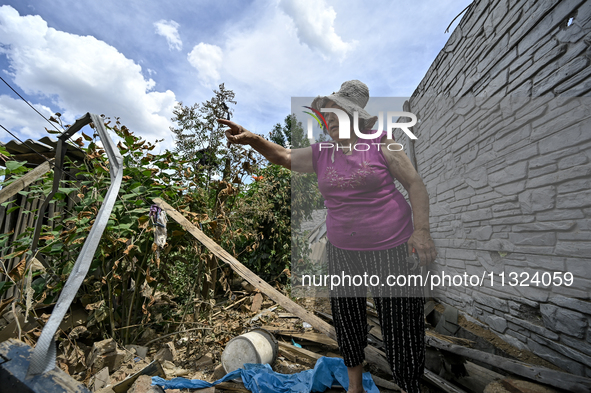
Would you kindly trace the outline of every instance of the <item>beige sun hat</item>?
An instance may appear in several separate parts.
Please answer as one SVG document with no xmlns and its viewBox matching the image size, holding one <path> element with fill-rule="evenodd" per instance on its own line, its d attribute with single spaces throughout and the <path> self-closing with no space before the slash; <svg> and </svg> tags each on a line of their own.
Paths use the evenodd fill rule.
<svg viewBox="0 0 591 393">
<path fill-rule="evenodd" d="M 312 102 L 311 107 L 319 111 L 327 105 L 328 101 L 332 101 L 346 112 L 353 118 L 354 111 L 357 111 L 359 115 L 359 126 L 360 130 L 369 130 L 375 123 L 379 117 L 370 115 L 364 108 L 369 100 L 369 89 L 364 83 L 358 80 L 351 80 L 343 83 L 339 91 L 328 96 L 318 96 Z"/>
</svg>

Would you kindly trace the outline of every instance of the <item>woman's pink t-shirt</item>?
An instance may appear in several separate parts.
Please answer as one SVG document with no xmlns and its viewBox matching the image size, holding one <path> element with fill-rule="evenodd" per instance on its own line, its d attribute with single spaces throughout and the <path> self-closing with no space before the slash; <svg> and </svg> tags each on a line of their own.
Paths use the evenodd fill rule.
<svg viewBox="0 0 591 393">
<path fill-rule="evenodd" d="M 325 205 L 328 211 L 326 220 L 328 240 L 336 247 L 348 250 L 383 250 L 395 247 L 407 241 L 413 233 L 411 208 L 401 193 L 397 190 L 385 159 L 378 144 L 384 134 L 372 139 L 357 139 L 356 148 L 350 155 L 345 155 L 341 149 L 337 150 L 334 141 L 312 144 L 313 158 L 313 166 L 318 178 L 319 189 L 325 200 Z M 392 149 L 400 148 L 399 144 L 392 147 Z"/>
</svg>

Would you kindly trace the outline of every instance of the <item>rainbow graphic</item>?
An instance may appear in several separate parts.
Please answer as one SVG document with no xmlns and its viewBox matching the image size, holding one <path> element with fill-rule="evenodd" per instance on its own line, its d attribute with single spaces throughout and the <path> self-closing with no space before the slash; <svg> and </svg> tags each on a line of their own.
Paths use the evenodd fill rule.
<svg viewBox="0 0 591 393">
<path fill-rule="evenodd" d="M 318 111 L 312 108 L 307 106 L 302 106 L 305 108 L 310 109 L 313 113 L 308 112 L 304 110 L 304 113 L 311 115 L 317 122 L 320 128 L 324 127 L 327 131 L 328 130 L 328 126 L 326 121 L 323 115 Z M 322 124 L 321 122 L 320 120 L 322 120 Z"/>
</svg>

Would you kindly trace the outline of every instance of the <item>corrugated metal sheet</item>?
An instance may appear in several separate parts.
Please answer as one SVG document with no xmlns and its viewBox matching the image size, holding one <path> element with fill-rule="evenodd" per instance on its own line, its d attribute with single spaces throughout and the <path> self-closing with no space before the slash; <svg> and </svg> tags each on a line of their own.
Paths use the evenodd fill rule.
<svg viewBox="0 0 591 393">
<path fill-rule="evenodd" d="M 29 167 L 33 167 L 43 162 L 45 160 L 36 153 L 39 153 L 50 159 L 55 157 L 55 151 L 58 141 L 48 136 L 46 136 L 38 140 L 28 139 L 22 143 L 16 140 L 11 140 L 5 143 L 0 142 L 0 146 L 3 146 L 13 157 L 13 159 L 20 161 L 27 161 Z M 66 154 L 71 160 L 83 160 L 85 156 L 84 152 L 80 149 L 69 144 Z M 0 165 L 4 166 L 4 159 L 0 157 Z"/>
</svg>

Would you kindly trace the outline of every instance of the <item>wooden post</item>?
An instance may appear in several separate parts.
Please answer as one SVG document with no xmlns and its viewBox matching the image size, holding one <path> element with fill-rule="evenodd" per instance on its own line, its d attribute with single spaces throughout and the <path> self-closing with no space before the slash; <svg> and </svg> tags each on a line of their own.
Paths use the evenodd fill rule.
<svg viewBox="0 0 591 393">
<path fill-rule="evenodd" d="M 160 198 L 155 198 L 153 202 L 166 212 L 168 216 L 175 220 L 186 230 L 204 245 L 221 260 L 229 264 L 232 269 L 242 277 L 285 309 L 304 321 L 307 322 L 319 331 L 336 340 L 336 333 L 334 327 L 294 302 L 262 279 L 257 275 L 246 267 L 206 235 L 199 229 L 189 221 L 180 213 Z M 365 350 L 366 359 L 377 366 L 383 371 L 391 374 L 390 368 L 387 361 L 384 353 L 373 347 L 369 346 Z"/>
<path fill-rule="evenodd" d="M 35 168 L 30 171 L 22 177 L 20 179 L 16 180 L 9 185 L 5 187 L 0 190 L 0 204 L 6 201 L 20 191 L 35 181 L 46 173 L 51 169 L 50 164 L 47 160 Z"/>
</svg>

